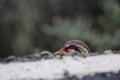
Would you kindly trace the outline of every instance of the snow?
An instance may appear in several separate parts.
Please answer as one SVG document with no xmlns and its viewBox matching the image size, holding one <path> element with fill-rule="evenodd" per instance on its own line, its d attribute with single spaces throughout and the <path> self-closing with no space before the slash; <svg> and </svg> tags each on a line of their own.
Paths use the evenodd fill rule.
<svg viewBox="0 0 120 80">
<path fill-rule="evenodd" d="M 76 57 L 65 56 L 62 60 L 57 58 L 45 60 L 43 60 L 32 62 L 18 62 L 4 63 L 0 63 L 0 80 L 21 80 L 23 79 L 28 80 L 43 79 L 47 80 L 46 79 L 52 80 L 53 79 L 59 79 L 64 77 L 64 72 L 66 71 L 70 73 L 70 75 L 76 75 L 80 77 L 82 77 L 86 75 L 94 75 L 96 73 L 109 72 L 113 72 L 117 73 L 120 69 L 120 55 L 118 54 L 107 54 L 109 55 L 104 55 L 92 56 L 85 58 L 81 58 L 76 56 Z"/>
</svg>

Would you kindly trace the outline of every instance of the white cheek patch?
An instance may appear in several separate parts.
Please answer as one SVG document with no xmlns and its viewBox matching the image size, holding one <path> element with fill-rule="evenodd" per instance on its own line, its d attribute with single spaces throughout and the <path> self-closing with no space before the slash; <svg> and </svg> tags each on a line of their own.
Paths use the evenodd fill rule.
<svg viewBox="0 0 120 80">
<path fill-rule="evenodd" d="M 74 53 L 76 51 L 73 49 L 69 49 L 67 50 L 71 53 Z"/>
</svg>

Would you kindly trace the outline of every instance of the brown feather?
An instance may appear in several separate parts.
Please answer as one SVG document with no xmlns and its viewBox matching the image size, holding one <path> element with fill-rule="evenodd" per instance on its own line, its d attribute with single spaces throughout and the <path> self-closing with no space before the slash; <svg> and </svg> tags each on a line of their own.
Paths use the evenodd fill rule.
<svg viewBox="0 0 120 80">
<path fill-rule="evenodd" d="M 86 45 L 83 41 L 79 40 L 71 40 L 69 41 L 68 41 L 64 44 L 67 45 L 76 44 L 81 45 L 88 50 L 89 53 L 90 51 L 90 50 L 88 46 L 87 47 L 87 43 Z"/>
</svg>

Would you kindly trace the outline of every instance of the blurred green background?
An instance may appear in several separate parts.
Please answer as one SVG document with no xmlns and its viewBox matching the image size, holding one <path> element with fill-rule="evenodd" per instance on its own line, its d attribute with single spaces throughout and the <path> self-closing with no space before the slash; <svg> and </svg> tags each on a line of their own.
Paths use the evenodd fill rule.
<svg viewBox="0 0 120 80">
<path fill-rule="evenodd" d="M 21 56 L 39 51 L 47 50 L 53 52 L 58 50 L 63 46 L 66 41 L 73 39 L 79 39 L 84 41 L 89 45 L 91 50 L 94 51 L 103 51 L 107 49 L 113 49 L 115 50 L 120 49 L 120 0 L 0 0 L 0 57 L 5 57 L 11 55 Z"/>
</svg>

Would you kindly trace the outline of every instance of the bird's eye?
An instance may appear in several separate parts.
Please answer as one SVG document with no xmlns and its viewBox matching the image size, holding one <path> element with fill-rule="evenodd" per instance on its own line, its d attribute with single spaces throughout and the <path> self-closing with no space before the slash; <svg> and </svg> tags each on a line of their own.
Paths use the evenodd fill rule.
<svg viewBox="0 0 120 80">
<path fill-rule="evenodd" d="M 75 50 L 81 53 L 81 51 L 77 48 L 75 48 Z"/>
<path fill-rule="evenodd" d="M 81 53 L 81 51 L 78 47 L 74 45 L 71 45 L 67 48 L 69 49 L 73 49 Z"/>
</svg>

